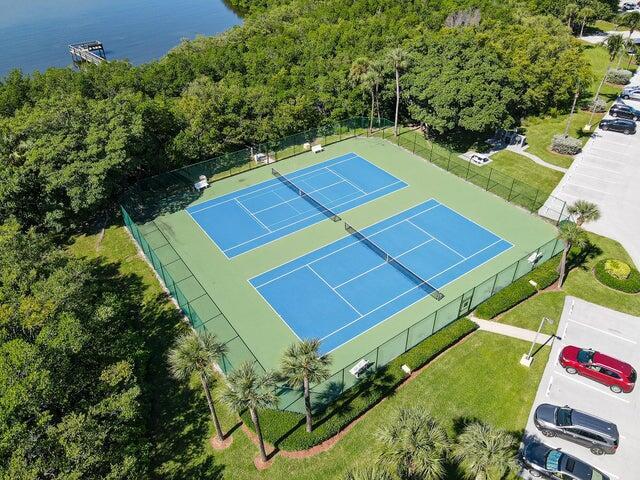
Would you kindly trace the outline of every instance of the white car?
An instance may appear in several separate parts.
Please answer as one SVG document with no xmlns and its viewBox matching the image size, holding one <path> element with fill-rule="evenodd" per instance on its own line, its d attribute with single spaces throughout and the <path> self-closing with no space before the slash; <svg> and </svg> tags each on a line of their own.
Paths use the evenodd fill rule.
<svg viewBox="0 0 640 480">
<path fill-rule="evenodd" d="M 487 164 L 491 162 L 491 159 L 486 155 L 478 153 L 475 153 L 471 155 L 470 159 L 471 163 L 476 164 L 474 165 L 482 166 Z"/>
<path fill-rule="evenodd" d="M 640 100 L 640 88 L 630 87 L 629 88 L 625 88 L 620 95 L 622 99 Z"/>
</svg>

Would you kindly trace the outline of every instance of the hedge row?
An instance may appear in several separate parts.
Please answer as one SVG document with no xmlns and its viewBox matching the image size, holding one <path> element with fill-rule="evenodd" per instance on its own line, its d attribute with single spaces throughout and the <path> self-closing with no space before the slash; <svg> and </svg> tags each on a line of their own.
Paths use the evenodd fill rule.
<svg viewBox="0 0 640 480">
<path fill-rule="evenodd" d="M 413 370 L 423 366 L 445 350 L 476 329 L 477 325 L 468 319 L 462 318 L 443 328 L 385 366 L 372 373 L 353 387 L 347 390 L 324 411 L 314 415 L 314 431 L 307 434 L 303 415 L 291 412 L 267 409 L 260 412 L 260 420 L 265 440 L 281 449 L 292 451 L 308 449 L 334 436 L 392 392 L 405 379 L 405 374 L 400 368 L 405 363 Z M 243 421 L 249 428 L 254 429 L 248 411 L 242 414 Z"/>
<path fill-rule="evenodd" d="M 535 294 L 538 290 L 529 283 L 531 279 L 538 284 L 538 289 L 544 289 L 552 285 L 559 277 L 558 268 L 561 255 L 557 255 L 503 289 L 479 305 L 476 310 L 475 314 L 478 318 L 487 319 L 491 319 L 515 306 Z"/>
<path fill-rule="evenodd" d="M 608 273 L 605 268 L 606 259 L 605 259 L 598 262 L 595 267 L 594 272 L 597 279 L 603 284 L 611 288 L 627 293 L 636 293 L 640 292 L 640 273 L 635 268 L 631 268 L 628 278 L 624 279 L 620 279 L 613 276 Z"/>
</svg>

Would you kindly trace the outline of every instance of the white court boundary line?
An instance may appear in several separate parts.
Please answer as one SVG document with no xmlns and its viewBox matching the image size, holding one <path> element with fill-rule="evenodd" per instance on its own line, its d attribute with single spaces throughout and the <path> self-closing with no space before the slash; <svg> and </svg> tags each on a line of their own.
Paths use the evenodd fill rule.
<svg viewBox="0 0 640 480">
<path fill-rule="evenodd" d="M 347 248 L 354 247 L 362 242 L 358 241 L 342 247 L 287 272 L 257 286 L 251 284 L 251 280 L 247 280 L 282 321 L 286 324 L 296 337 L 300 338 L 294 330 L 261 293 L 259 288 L 307 267 L 341 299 L 360 316 L 321 338 L 322 341 L 332 336 L 400 298 L 421 287 L 417 285 L 403 292 L 373 309 L 363 314 L 335 290 L 365 274 L 384 266 L 388 262 L 384 262 L 334 287 L 330 284 L 317 272 L 313 269 L 311 265 Z M 434 240 L 449 248 L 446 244 L 430 233 L 414 224 L 410 220 L 415 217 L 441 206 L 446 208 L 495 236 L 498 240 L 466 257 L 454 251 L 462 260 L 431 276 L 427 282 L 437 277 L 501 242 L 505 242 L 509 247 L 440 287 L 443 288 L 496 258 L 498 256 L 512 249 L 514 245 L 461 214 L 432 198 L 422 203 L 434 200 L 437 204 L 390 225 L 372 234 L 372 237 L 402 223 L 406 222 L 415 227 L 431 238 L 395 257 L 398 258 Z M 422 300 L 426 298 L 428 294 L 413 302 L 386 318 L 381 320 L 374 325 L 335 347 L 329 353 L 362 335 Z M 309 255 L 326 247 L 325 245 L 304 255 Z M 296 259 L 279 265 L 268 271 L 270 272 Z M 418 206 L 414 205 L 397 214 L 398 215 Z"/>
</svg>

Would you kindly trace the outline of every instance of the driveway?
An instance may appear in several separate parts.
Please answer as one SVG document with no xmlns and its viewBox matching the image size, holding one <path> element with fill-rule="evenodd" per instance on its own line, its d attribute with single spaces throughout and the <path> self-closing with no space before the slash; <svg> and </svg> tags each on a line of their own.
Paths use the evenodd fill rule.
<svg viewBox="0 0 640 480">
<path fill-rule="evenodd" d="M 534 436 L 553 448 L 559 448 L 608 474 L 612 480 L 632 480 L 640 478 L 640 386 L 629 394 L 615 394 L 606 387 L 580 376 L 567 374 L 557 361 L 562 347 L 570 344 L 593 348 L 626 361 L 636 368 L 640 367 L 640 318 L 620 313 L 567 295 L 557 334 L 561 339 L 554 342 L 529 418 L 525 435 Z M 588 449 L 558 438 L 546 438 L 540 434 L 533 423 L 533 412 L 540 403 L 567 405 L 611 421 L 617 425 L 620 433 L 620 446 L 615 454 L 598 456 L 592 454 Z M 531 478 L 526 471 L 522 478 Z"/>
<path fill-rule="evenodd" d="M 640 266 L 640 132 L 634 135 L 625 135 L 614 132 L 605 132 L 598 129 L 586 144 L 581 154 L 577 155 L 568 171 L 551 195 L 571 204 L 578 198 L 596 203 L 600 208 L 602 215 L 600 220 L 584 225 L 587 230 L 620 241 L 631 256 L 636 266 Z M 553 213 L 557 207 L 549 199 L 546 206 L 539 211 L 544 216 L 548 207 Z M 634 76 L 632 84 L 640 84 L 640 72 Z M 640 109 L 640 102 L 628 100 L 630 105 Z"/>
</svg>

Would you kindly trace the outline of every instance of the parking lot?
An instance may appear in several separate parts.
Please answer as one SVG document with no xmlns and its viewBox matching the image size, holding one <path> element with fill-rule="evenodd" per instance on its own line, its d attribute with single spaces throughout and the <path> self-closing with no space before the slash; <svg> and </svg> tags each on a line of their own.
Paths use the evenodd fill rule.
<svg viewBox="0 0 640 480">
<path fill-rule="evenodd" d="M 579 199 L 591 201 L 599 206 L 602 214 L 600 220 L 585 225 L 586 229 L 621 242 L 633 259 L 636 265 L 640 265 L 640 192 L 638 188 L 640 184 L 640 132 L 630 135 L 598 129 L 587 143 L 581 153 L 576 156 L 572 165 L 552 194 L 570 204 Z M 640 109 L 640 101 L 626 100 L 627 105 Z M 636 74 L 630 84 L 640 84 L 640 74 Z M 552 215 L 556 214 L 557 205 L 549 205 Z M 539 213 L 545 216 L 546 210 L 544 206 Z M 605 118 L 611 118 L 608 114 Z"/>
<path fill-rule="evenodd" d="M 614 479 L 634 480 L 640 478 L 640 387 L 628 394 L 615 394 L 607 387 L 583 377 L 566 373 L 557 360 L 560 352 L 567 345 L 591 348 L 629 363 L 637 369 L 640 365 L 640 318 L 624 314 L 569 296 L 567 296 L 557 333 L 560 338 L 555 340 L 529 417 L 525 436 L 535 436 L 541 441 L 554 448 L 559 448 L 593 466 Z M 534 409 L 543 402 L 562 406 L 567 405 L 610 421 L 617 425 L 620 433 L 620 446 L 615 454 L 598 456 L 591 453 L 589 449 L 558 438 L 545 438 L 536 428 L 533 422 Z M 526 471 L 522 476 L 527 479 L 532 478 Z"/>
</svg>

